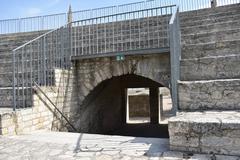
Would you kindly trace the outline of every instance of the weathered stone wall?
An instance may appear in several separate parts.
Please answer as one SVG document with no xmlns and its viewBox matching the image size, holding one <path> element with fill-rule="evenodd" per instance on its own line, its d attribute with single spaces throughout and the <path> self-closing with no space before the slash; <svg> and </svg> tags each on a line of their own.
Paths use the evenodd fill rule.
<svg viewBox="0 0 240 160">
<path fill-rule="evenodd" d="M 51 130 L 52 128 L 53 117 L 53 113 L 48 107 L 46 99 L 42 101 L 42 95 L 40 94 L 35 94 L 33 97 L 34 106 L 32 108 L 20 109 L 15 112 L 8 112 L 0 114 L 0 135 L 12 135 L 19 134 L 28 133 L 32 131 L 43 129 Z M 50 94 L 47 94 L 51 97 L 52 92 L 49 92 Z"/>
<path fill-rule="evenodd" d="M 117 61 L 115 57 L 100 58 L 80 60 L 76 62 L 77 73 L 78 79 L 77 83 L 80 85 L 79 92 L 82 96 L 79 98 L 84 98 L 84 96 L 88 95 L 90 91 L 100 83 L 105 80 L 118 76 L 130 74 L 133 74 L 148 78 L 161 84 L 164 86 L 169 86 L 170 80 L 170 65 L 169 54 L 152 54 L 148 55 L 144 55 L 126 56 L 124 61 Z"/>
<path fill-rule="evenodd" d="M 150 55 L 144 55 L 126 56 L 124 61 L 118 61 L 113 57 L 100 58 L 90 59 L 85 59 L 76 61 L 76 70 L 78 93 L 78 107 L 72 107 L 71 113 L 78 113 L 79 109 L 82 105 L 85 99 L 94 88 L 104 81 L 116 77 L 125 75 L 132 74 L 148 78 L 165 86 L 169 86 L 170 80 L 170 75 L 169 54 L 152 54 Z M 75 122 L 79 119 L 80 115 L 74 115 L 72 121 Z M 80 123 L 76 124 L 79 125 Z"/>
<path fill-rule="evenodd" d="M 240 80 L 238 79 L 228 79 L 226 80 L 221 80 L 199 81 L 181 82 L 177 85 L 179 85 L 179 95 L 181 95 L 179 98 L 179 106 L 181 110 L 214 110 L 239 110 L 240 108 L 240 101 L 239 103 L 240 95 Z"/>
<path fill-rule="evenodd" d="M 239 72 L 240 64 L 240 55 L 233 55 L 229 56 L 209 57 L 206 58 L 181 60 L 181 78 L 180 78 L 183 82 L 184 80 L 191 81 L 201 80 L 222 79 L 227 79 L 227 78 L 231 79 L 240 78 L 240 70 Z"/>
</svg>

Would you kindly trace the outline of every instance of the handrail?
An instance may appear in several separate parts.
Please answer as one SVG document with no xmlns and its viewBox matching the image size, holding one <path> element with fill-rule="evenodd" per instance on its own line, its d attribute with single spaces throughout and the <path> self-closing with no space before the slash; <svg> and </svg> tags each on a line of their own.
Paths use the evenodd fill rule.
<svg viewBox="0 0 240 160">
<path fill-rule="evenodd" d="M 103 16 L 96 17 L 92 18 L 85 19 L 74 21 L 73 22 L 73 23 L 80 22 L 88 21 L 96 19 L 104 18 L 113 17 L 121 15 L 136 13 L 141 12 L 154 10 L 159 9 L 172 8 L 177 6 L 175 5 L 166 5 L 168 6 L 164 6 L 151 8 L 139 10 L 128 12 L 114 14 Z"/>
<path fill-rule="evenodd" d="M 67 24 L 56 29 L 54 29 L 43 34 L 29 41 L 18 47 L 11 51 L 13 51 L 13 52 L 31 43 L 34 41 L 35 41 L 51 33 L 53 33 L 53 32 L 58 30 L 62 28 L 67 25 L 71 24 L 72 22 L 68 23 Z"/>
<path fill-rule="evenodd" d="M 71 12 L 73 21 L 81 20 L 103 16 L 111 15 L 119 13 L 124 13 L 130 11 L 136 10 L 140 10 L 152 6 L 150 8 L 177 4 L 179 7 L 179 11 L 182 12 L 201 9 L 213 7 L 211 4 L 211 0 L 147 0 L 143 1 L 131 3 L 120 5 L 111 6 L 98 8 L 83 10 Z M 42 30 L 48 30 L 57 28 L 63 25 L 67 22 L 68 18 L 68 13 L 57 13 L 59 14 L 54 14 L 38 16 L 26 17 L 20 18 L 8 19 L 0 20 L 0 34 L 14 33 L 21 32 L 37 31 Z M 219 0 L 215 0 L 216 2 L 215 7 L 228 5 L 240 3 L 240 0 L 224 0 L 226 1 Z"/>
<path fill-rule="evenodd" d="M 77 131 L 77 130 L 65 116 L 57 107 L 52 101 L 45 93 L 38 84 L 34 81 L 34 84 L 39 91 L 43 94 L 46 99 L 47 97 L 47 99 L 51 104 L 58 112 L 58 113 L 62 114 L 61 115 L 65 120 L 71 127 L 76 133 Z"/>
<path fill-rule="evenodd" d="M 0 34 L 12 33 L 23 32 L 35 31 L 44 30 L 48 30 L 57 28 L 67 23 L 68 19 L 68 13 L 58 13 L 60 14 L 56 14 L 39 16 L 20 18 L 17 18 L 5 20 L 0 20 Z M 157 0 L 151 1 L 145 0 L 147 1 L 142 1 L 134 3 L 129 3 L 121 5 L 111 6 L 99 8 L 84 10 L 71 12 L 72 17 L 73 21 L 80 20 L 102 16 L 110 15 L 118 13 L 122 13 L 130 11 L 143 9 L 146 8 L 152 8 L 158 6 L 166 6 L 167 4 L 163 5 L 161 0 Z"/>
</svg>

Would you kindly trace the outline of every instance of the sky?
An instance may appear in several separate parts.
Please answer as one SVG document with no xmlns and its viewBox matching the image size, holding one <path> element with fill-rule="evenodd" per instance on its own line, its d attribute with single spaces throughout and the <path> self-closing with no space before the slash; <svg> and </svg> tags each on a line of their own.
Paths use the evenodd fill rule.
<svg viewBox="0 0 240 160">
<path fill-rule="evenodd" d="M 60 13 L 64 13 L 68 11 L 68 8 L 71 3 L 72 9 L 74 11 L 95 8 L 117 5 L 128 3 L 137 2 L 142 1 L 140 0 L 0 0 L 0 19 L 8 19 L 24 17 L 29 17 L 34 16 L 51 14 Z"/>
<path fill-rule="evenodd" d="M 68 10 L 69 5 L 71 4 L 73 12 L 74 11 L 76 11 L 88 9 L 104 7 L 108 6 L 119 5 L 129 3 L 137 2 L 142 1 L 146 1 L 144 0 L 0 0 L 0 20 L 3 19 L 8 19 L 26 17 L 27 17 L 52 14 L 61 13 L 66 13 Z M 191 1 L 191 5 L 202 5 L 203 8 L 206 8 L 203 6 L 209 6 L 210 4 L 210 0 L 158 0 L 164 3 L 168 1 L 174 2 L 178 2 L 182 3 L 182 6 L 188 6 Z M 217 0 L 218 3 L 225 3 L 229 1 L 234 2 L 239 2 L 240 4 L 240 0 Z"/>
</svg>

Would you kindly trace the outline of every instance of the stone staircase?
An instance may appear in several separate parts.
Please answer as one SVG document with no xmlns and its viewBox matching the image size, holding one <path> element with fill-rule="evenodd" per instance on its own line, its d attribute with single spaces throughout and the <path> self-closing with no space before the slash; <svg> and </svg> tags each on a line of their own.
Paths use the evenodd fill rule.
<svg viewBox="0 0 240 160">
<path fill-rule="evenodd" d="M 179 94 L 179 112 L 176 117 L 172 118 L 169 122 L 170 146 L 172 150 L 188 151 L 190 152 L 235 155 L 240 156 L 240 67 L 240 4 L 236 4 L 212 9 L 206 9 L 183 13 L 181 14 L 182 54 L 180 65 L 180 81 L 178 82 Z"/>
<path fill-rule="evenodd" d="M 12 50 L 35 38 L 42 34 L 46 32 L 47 31 L 40 31 L 38 32 L 18 33 L 12 34 L 0 35 L 0 100 L 0 108 L 7 108 L 12 107 Z"/>
</svg>

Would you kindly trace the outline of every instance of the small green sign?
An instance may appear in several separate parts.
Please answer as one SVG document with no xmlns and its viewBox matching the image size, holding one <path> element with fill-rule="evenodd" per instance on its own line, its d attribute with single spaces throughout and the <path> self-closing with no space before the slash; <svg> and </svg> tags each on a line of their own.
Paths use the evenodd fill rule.
<svg viewBox="0 0 240 160">
<path fill-rule="evenodd" d="M 121 61 L 125 60 L 125 56 L 123 55 L 117 55 L 116 58 L 117 61 Z"/>
</svg>

